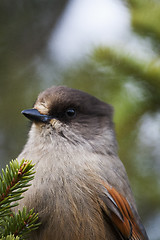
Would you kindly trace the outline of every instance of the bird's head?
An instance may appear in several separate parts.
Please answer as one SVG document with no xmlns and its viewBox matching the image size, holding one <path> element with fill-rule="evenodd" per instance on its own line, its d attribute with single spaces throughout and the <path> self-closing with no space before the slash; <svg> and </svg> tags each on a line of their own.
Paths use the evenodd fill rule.
<svg viewBox="0 0 160 240">
<path fill-rule="evenodd" d="M 58 133 L 61 137 L 69 139 L 75 144 L 81 140 L 94 141 L 95 139 L 98 141 L 103 138 L 107 139 L 113 143 L 114 139 L 114 134 L 113 125 L 112 121 L 113 109 L 110 105 L 105 103 L 90 95 L 81 91 L 63 86 L 54 86 L 40 93 L 32 109 L 24 110 L 22 112 L 26 117 L 30 119 L 37 128 L 44 133 L 53 135 Z"/>
</svg>

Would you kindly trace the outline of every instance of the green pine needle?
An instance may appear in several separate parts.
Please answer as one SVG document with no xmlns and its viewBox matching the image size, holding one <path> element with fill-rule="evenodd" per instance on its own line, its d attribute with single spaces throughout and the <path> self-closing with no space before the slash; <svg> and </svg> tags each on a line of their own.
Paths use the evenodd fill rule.
<svg viewBox="0 0 160 240">
<path fill-rule="evenodd" d="M 12 234 L 8 235 L 9 236 L 5 237 L 0 238 L 0 240 L 18 240 L 21 239 L 17 236 L 18 237 L 14 237 L 14 235 L 10 235 Z"/>
<path fill-rule="evenodd" d="M 35 214 L 33 208 L 28 212 L 25 206 L 21 212 L 19 209 L 18 213 L 13 213 L 11 209 L 19 204 L 16 202 L 22 198 L 22 193 L 26 191 L 31 184 L 29 183 L 34 177 L 34 165 L 29 161 L 22 160 L 20 164 L 17 160 L 12 160 L 9 165 L 7 165 L 5 170 L 2 169 L 2 173 L 0 176 L 0 240 L 16 240 L 25 239 L 31 231 L 37 229 L 40 224 L 37 220 L 38 220 L 38 214 Z"/>
<path fill-rule="evenodd" d="M 17 214 L 14 213 L 10 216 L 6 216 L 4 219 L 3 223 L 1 223 L 0 230 L 2 235 L 5 236 L 9 233 L 10 233 L 14 234 L 15 238 L 17 236 L 21 238 L 19 239 L 25 239 L 32 230 L 36 230 L 39 227 L 40 223 L 37 223 L 38 218 L 38 214 L 35 214 L 32 208 L 28 213 L 26 207 L 24 207 L 22 211 L 19 210 Z"/>
<path fill-rule="evenodd" d="M 34 173 L 33 169 L 34 165 L 29 161 L 22 160 L 20 164 L 19 164 L 18 160 L 14 160 L 10 162 L 10 166 L 7 165 L 5 170 L 2 169 L 2 175 L 0 175 L 0 218 L 4 215 L 4 211 L 5 211 L 5 215 L 10 213 L 9 209 L 17 205 L 16 201 L 20 200 L 22 197 L 22 193 L 27 190 L 30 185 L 31 184 L 27 184 L 34 178 Z"/>
</svg>

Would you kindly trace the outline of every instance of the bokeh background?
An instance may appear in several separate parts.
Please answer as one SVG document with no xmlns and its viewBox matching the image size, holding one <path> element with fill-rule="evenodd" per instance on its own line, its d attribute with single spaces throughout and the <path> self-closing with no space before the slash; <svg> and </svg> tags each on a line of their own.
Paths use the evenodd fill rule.
<svg viewBox="0 0 160 240">
<path fill-rule="evenodd" d="M 4 167 L 8 162 L 19 154 L 26 140 L 29 127 L 28 121 L 20 114 L 22 109 L 31 108 L 39 92 L 53 85 L 65 85 L 83 90 L 113 105 L 115 110 L 114 120 L 119 147 L 119 155 L 127 170 L 131 184 L 137 203 L 139 211 L 151 240 L 160 240 L 160 234 L 160 26 L 160 1 L 152 0 L 55 0 L 0 0 L 0 7 L 0 168 Z"/>
</svg>

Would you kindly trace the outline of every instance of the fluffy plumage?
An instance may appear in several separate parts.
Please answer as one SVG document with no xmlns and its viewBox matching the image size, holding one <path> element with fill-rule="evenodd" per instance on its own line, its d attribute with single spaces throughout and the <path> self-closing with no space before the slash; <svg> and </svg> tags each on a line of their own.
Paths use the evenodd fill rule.
<svg viewBox="0 0 160 240">
<path fill-rule="evenodd" d="M 48 89 L 39 95 L 34 106 L 34 110 L 24 110 L 23 114 L 33 121 L 29 134 L 28 140 L 23 150 L 17 159 L 31 159 L 35 164 L 36 174 L 31 187 L 24 195 L 21 205 L 26 205 L 30 208 L 34 207 L 39 214 L 42 225 L 39 230 L 32 235 L 30 239 L 49 240 L 95 240 L 138 239 L 143 240 L 148 239 L 136 209 L 135 203 L 124 167 L 117 155 L 117 147 L 112 120 L 113 110 L 111 106 L 86 93 L 65 87 L 61 86 Z"/>
</svg>

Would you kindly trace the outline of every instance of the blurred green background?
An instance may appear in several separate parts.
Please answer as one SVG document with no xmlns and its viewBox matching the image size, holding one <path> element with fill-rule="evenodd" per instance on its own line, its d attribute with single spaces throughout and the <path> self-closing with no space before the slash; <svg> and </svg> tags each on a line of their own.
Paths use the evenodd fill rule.
<svg viewBox="0 0 160 240">
<path fill-rule="evenodd" d="M 0 168 L 4 167 L 6 163 L 15 158 L 20 152 L 26 141 L 29 124 L 25 118 L 20 114 L 21 110 L 32 107 L 33 104 L 39 92 L 53 85 L 65 85 L 85 91 L 113 105 L 115 110 L 114 120 L 119 147 L 119 155 L 127 170 L 131 184 L 137 203 L 139 211 L 150 238 L 154 240 L 160 239 L 160 54 L 160 2 L 153 0 L 126 0 L 121 2 L 128 10 L 130 17 L 130 25 L 132 31 L 137 38 L 149 42 L 148 49 L 148 57 L 138 57 L 139 53 L 137 49 L 132 48 L 133 54 L 129 53 L 119 46 L 105 47 L 100 44 L 94 48 L 86 55 L 81 56 L 78 61 L 73 61 L 67 65 L 56 62 L 56 57 L 52 57 L 48 45 L 54 29 L 58 29 L 58 22 L 64 12 L 70 1 L 60 0 L 34 0 L 10 1 L 0 1 L 0 112 Z M 72 31 L 67 34 L 75 35 Z"/>
</svg>

